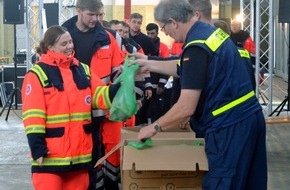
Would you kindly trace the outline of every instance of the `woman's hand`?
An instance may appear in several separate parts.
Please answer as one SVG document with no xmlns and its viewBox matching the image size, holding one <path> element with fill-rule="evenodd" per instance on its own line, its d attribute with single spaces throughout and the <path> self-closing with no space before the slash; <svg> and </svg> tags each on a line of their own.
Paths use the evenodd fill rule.
<svg viewBox="0 0 290 190">
<path fill-rule="evenodd" d="M 36 160 L 39 166 L 42 166 L 43 161 L 43 157 L 41 157 Z"/>
</svg>

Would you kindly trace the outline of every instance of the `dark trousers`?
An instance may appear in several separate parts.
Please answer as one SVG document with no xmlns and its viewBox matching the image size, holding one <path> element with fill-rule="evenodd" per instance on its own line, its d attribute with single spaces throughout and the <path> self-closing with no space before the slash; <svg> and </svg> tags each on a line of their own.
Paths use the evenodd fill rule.
<svg viewBox="0 0 290 190">
<path fill-rule="evenodd" d="M 258 190 L 267 190 L 267 169 L 266 146 L 265 140 L 266 136 L 265 122 L 262 111 L 259 111 L 251 116 L 231 126 L 220 129 L 205 135 L 205 149 L 208 160 L 209 167 L 209 171 L 203 179 L 203 189 L 206 190 Z"/>
</svg>

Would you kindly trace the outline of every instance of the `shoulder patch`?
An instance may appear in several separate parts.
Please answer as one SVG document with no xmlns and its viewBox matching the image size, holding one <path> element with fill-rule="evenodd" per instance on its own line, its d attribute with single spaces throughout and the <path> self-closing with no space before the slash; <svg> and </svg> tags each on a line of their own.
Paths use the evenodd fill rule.
<svg viewBox="0 0 290 190">
<path fill-rule="evenodd" d="M 85 102 L 87 105 L 91 105 L 91 95 L 87 95 L 85 98 Z"/>
<path fill-rule="evenodd" d="M 31 84 L 27 84 L 26 87 L 25 94 L 28 95 L 31 93 L 32 89 L 32 88 Z"/>
</svg>

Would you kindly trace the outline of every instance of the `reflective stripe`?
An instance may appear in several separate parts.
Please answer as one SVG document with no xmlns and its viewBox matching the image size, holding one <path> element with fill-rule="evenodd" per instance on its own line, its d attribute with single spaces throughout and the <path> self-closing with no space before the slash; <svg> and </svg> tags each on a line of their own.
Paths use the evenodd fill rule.
<svg viewBox="0 0 290 190">
<path fill-rule="evenodd" d="M 144 95 L 144 91 L 141 89 L 135 86 L 134 89 L 135 93 L 141 96 L 143 96 Z"/>
<path fill-rule="evenodd" d="M 214 53 L 228 37 L 229 39 L 229 35 L 219 28 L 218 28 L 205 40 L 194 40 L 188 43 L 187 43 L 185 47 L 186 47 L 193 44 L 202 43 L 206 44 Z M 179 64 L 180 66 L 180 63 Z"/>
<path fill-rule="evenodd" d="M 144 86 L 145 88 L 149 88 L 149 87 L 153 88 L 152 83 L 150 82 L 146 82 Z"/>
<path fill-rule="evenodd" d="M 107 168 L 111 171 L 115 173 L 119 173 L 120 171 L 120 166 L 115 166 L 111 164 L 106 160 L 105 160 L 103 164 L 105 167 L 106 168 Z"/>
<path fill-rule="evenodd" d="M 164 83 L 164 84 L 168 81 L 166 79 L 162 78 L 160 78 L 159 81 L 159 83 Z"/>
<path fill-rule="evenodd" d="M 69 122 L 69 114 L 61 114 L 57 115 L 53 115 L 47 116 L 47 120 L 46 122 L 47 124 L 51 124 L 64 123 Z"/>
<path fill-rule="evenodd" d="M 73 121 L 78 121 L 91 120 L 91 112 L 85 112 L 81 113 L 72 113 L 70 116 L 70 120 Z"/>
<path fill-rule="evenodd" d="M 98 108 L 98 101 L 96 100 L 99 100 L 101 95 L 102 95 L 105 89 L 105 88 L 109 88 L 107 87 L 97 87 L 94 93 L 93 100 L 93 106 L 94 108 Z"/>
<path fill-rule="evenodd" d="M 105 116 L 107 112 L 106 110 L 102 110 L 98 109 L 96 110 L 92 110 L 92 117 L 96 117 Z"/>
<path fill-rule="evenodd" d="M 236 106 L 244 102 L 255 95 L 254 91 L 252 91 L 247 94 L 227 104 L 223 106 L 222 107 L 217 109 L 212 112 L 213 116 L 216 116 L 223 113 Z"/>
<path fill-rule="evenodd" d="M 238 50 L 241 57 L 250 59 L 250 54 L 247 50 L 239 49 Z"/>
<path fill-rule="evenodd" d="M 80 61 L 80 65 L 84 68 L 87 78 L 88 79 L 90 80 L 90 70 L 89 66 L 81 62 Z"/>
<path fill-rule="evenodd" d="M 107 87 L 107 89 L 106 87 L 103 95 L 104 97 L 104 103 L 105 101 L 106 108 L 110 108 L 111 106 L 111 102 L 109 96 L 109 87 Z"/>
<path fill-rule="evenodd" d="M 31 68 L 31 72 L 32 71 L 36 74 L 37 74 L 38 77 L 43 87 L 45 87 L 49 84 L 48 82 L 48 78 L 47 76 L 41 67 L 42 66 L 40 66 L 36 64 L 36 65 Z"/>
<path fill-rule="evenodd" d="M 74 121 L 78 121 L 91 120 L 91 112 L 85 112 L 81 113 L 77 113 L 65 114 L 53 115 L 47 116 L 47 124 L 66 123 L 64 122 Z"/>
<path fill-rule="evenodd" d="M 109 84 L 111 80 L 110 77 L 111 76 L 108 76 L 100 79 L 107 85 Z"/>
<path fill-rule="evenodd" d="M 23 120 L 25 120 L 31 118 L 36 118 L 34 117 L 38 118 L 45 119 L 46 117 L 45 111 L 40 109 L 30 109 L 24 112 L 23 113 Z"/>
<path fill-rule="evenodd" d="M 152 84 L 153 89 L 157 89 L 158 85 L 159 84 Z"/>
<path fill-rule="evenodd" d="M 45 134 L 45 125 L 33 124 L 35 125 L 28 125 L 25 127 L 25 131 L 26 135 L 31 134 L 37 134 L 35 133 L 41 134 Z"/>
<path fill-rule="evenodd" d="M 93 106 L 94 108 L 98 108 L 101 106 L 98 106 L 98 101 L 96 100 L 100 100 L 100 97 L 102 97 L 103 102 L 106 108 L 110 108 L 111 106 L 111 102 L 109 96 L 109 86 L 100 86 L 102 87 L 97 87 L 97 89 L 95 91 L 93 98 Z"/>
<path fill-rule="evenodd" d="M 106 177 L 107 177 L 113 181 L 118 181 L 120 178 L 120 167 L 118 166 L 116 167 L 110 164 L 109 162 L 105 161 L 104 160 L 104 164 L 103 171 Z"/>
<path fill-rule="evenodd" d="M 205 40 L 195 40 L 193 41 L 192 41 L 188 43 L 187 43 L 185 47 L 186 47 L 192 44 L 203 43 L 201 44 L 205 43 Z"/>
<path fill-rule="evenodd" d="M 90 162 L 92 158 L 91 154 L 86 154 L 88 155 L 84 155 L 73 157 L 66 157 L 60 158 L 62 157 L 54 158 L 47 158 L 45 157 L 44 156 L 42 165 L 45 166 L 66 166 L 80 164 L 86 163 Z M 36 161 L 32 160 L 32 166 L 38 166 L 38 163 Z"/>
<path fill-rule="evenodd" d="M 101 178 L 103 179 L 98 180 L 96 184 L 96 189 L 103 189 L 104 183 L 104 178 Z M 98 179 L 98 178 L 97 177 L 97 179 Z"/>
</svg>

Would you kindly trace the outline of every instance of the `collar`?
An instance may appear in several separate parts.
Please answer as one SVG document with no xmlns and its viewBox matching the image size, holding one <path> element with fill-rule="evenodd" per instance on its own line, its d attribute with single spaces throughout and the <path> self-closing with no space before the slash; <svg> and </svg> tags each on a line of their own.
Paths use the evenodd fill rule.
<svg viewBox="0 0 290 190">
<path fill-rule="evenodd" d="M 136 32 L 130 29 L 129 36 L 132 37 L 138 36 L 141 32 L 141 30 L 139 30 Z M 131 34 L 131 30 L 134 34 L 134 36 L 132 35 Z"/>
<path fill-rule="evenodd" d="M 188 41 L 189 36 L 192 34 L 192 33 L 197 27 L 201 22 L 200 21 L 196 21 L 192 26 L 188 32 L 186 36 L 186 38 L 184 44 L 185 46 Z"/>
<path fill-rule="evenodd" d="M 46 54 L 42 54 L 39 61 L 37 62 L 42 62 L 52 66 L 65 67 L 69 68 L 70 66 L 74 65 L 78 65 L 79 63 L 77 59 L 75 58 L 74 57 L 74 51 L 71 57 L 67 57 L 66 55 L 61 53 L 55 52 L 48 50 Z"/>
</svg>

